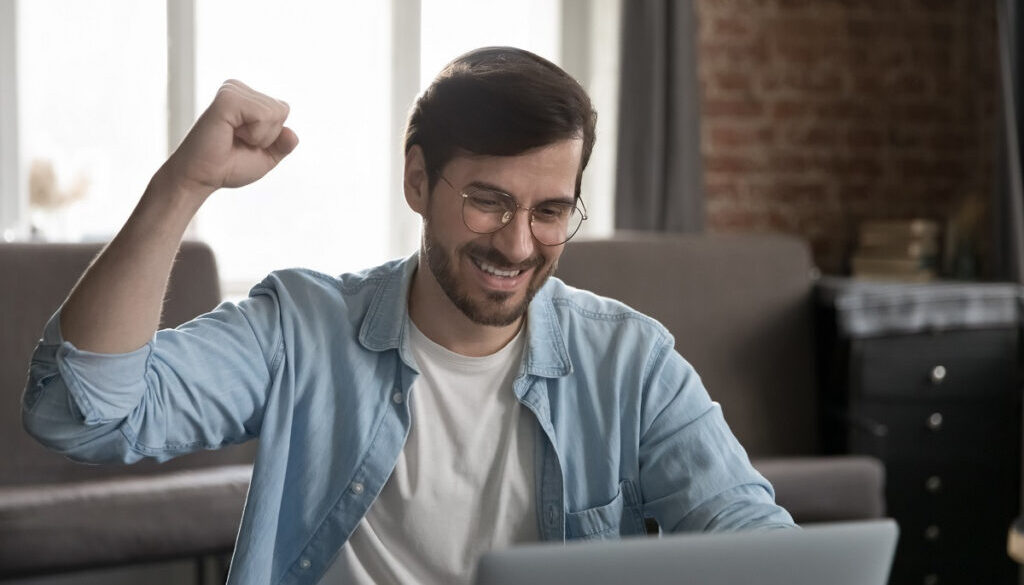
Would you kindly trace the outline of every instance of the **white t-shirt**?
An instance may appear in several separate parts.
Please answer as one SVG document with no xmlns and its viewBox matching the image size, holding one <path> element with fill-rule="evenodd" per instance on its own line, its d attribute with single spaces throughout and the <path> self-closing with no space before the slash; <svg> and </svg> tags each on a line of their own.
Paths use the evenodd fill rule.
<svg viewBox="0 0 1024 585">
<path fill-rule="evenodd" d="M 490 550 L 539 540 L 535 498 L 534 447 L 537 422 L 516 399 L 512 387 L 525 344 L 525 328 L 506 346 L 490 356 L 473 358 L 456 354 L 430 340 L 409 321 L 410 346 L 421 374 L 411 389 L 409 402 L 412 418 L 411 431 L 393 472 L 379 496 L 328 569 L 320 584 L 471 583 L 477 557 Z"/>
</svg>

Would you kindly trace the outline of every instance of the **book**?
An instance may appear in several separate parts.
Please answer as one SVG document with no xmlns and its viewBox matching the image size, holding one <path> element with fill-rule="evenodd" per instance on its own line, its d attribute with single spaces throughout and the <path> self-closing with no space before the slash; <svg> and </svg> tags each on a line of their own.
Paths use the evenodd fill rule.
<svg viewBox="0 0 1024 585">
<path fill-rule="evenodd" d="M 878 280 L 895 280 L 909 282 L 925 282 L 935 279 L 938 273 L 940 254 L 940 224 L 932 220 L 918 218 L 903 220 L 869 220 L 861 223 L 858 230 L 858 246 L 851 260 L 851 272 L 854 277 Z"/>
<path fill-rule="evenodd" d="M 884 244 L 880 243 L 872 245 L 859 245 L 857 255 L 862 257 L 919 259 L 929 257 L 938 257 L 939 251 L 939 244 L 937 238 L 929 238 L 901 241 L 896 241 Z"/>
<path fill-rule="evenodd" d="M 933 256 L 919 259 L 866 257 L 855 254 L 851 261 L 852 269 L 855 275 L 861 273 L 896 274 L 910 274 L 926 270 L 934 272 L 936 267 L 937 257 Z"/>
<path fill-rule="evenodd" d="M 862 246 L 866 247 L 892 245 L 897 242 L 907 242 L 920 240 L 937 239 L 940 231 L 939 222 L 921 218 L 905 220 L 868 220 L 860 223 L 858 243 Z"/>
<path fill-rule="evenodd" d="M 936 272 L 929 270 L 924 270 L 911 273 L 889 274 L 883 273 L 871 273 L 871 272 L 855 274 L 854 277 L 860 280 L 871 281 L 901 283 L 922 283 L 931 282 L 937 279 Z"/>
</svg>

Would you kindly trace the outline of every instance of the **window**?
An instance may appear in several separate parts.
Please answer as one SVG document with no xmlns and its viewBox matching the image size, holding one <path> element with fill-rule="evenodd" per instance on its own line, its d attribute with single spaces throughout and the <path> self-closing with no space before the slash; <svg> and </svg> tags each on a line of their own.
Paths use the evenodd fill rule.
<svg viewBox="0 0 1024 585">
<path fill-rule="evenodd" d="M 293 106 L 289 124 L 301 138 L 298 149 L 265 178 L 245 188 L 215 192 L 199 213 L 189 233 L 213 245 L 228 296 L 239 297 L 270 270 L 301 265 L 332 274 L 363 268 L 415 250 L 419 222 L 401 199 L 401 132 L 416 87 L 423 89 L 446 62 L 465 51 L 483 45 L 516 44 L 564 65 L 588 87 L 602 116 L 598 144 L 583 184 L 592 219 L 583 228 L 592 235 L 611 225 L 610 202 L 614 111 L 606 102 L 615 92 L 607 57 L 617 55 L 616 43 L 593 35 L 615 36 L 618 0 L 393 0 L 385 2 L 280 3 L 269 0 L 194 1 L 194 20 L 188 4 L 107 0 L 98 4 L 69 0 L 0 0 L 7 18 L 0 18 L 0 40 L 14 36 L 13 49 L 0 42 L 0 73 L 15 69 L 0 85 L 0 105 L 7 102 L 12 81 L 18 105 L 18 116 L 0 114 L 0 224 L 6 239 L 29 237 L 29 224 L 36 226 L 37 236 L 55 240 L 108 240 L 127 218 L 152 175 L 168 155 L 168 125 L 177 127 L 183 101 L 195 98 L 194 114 L 202 113 L 225 78 L 236 78 Z M 168 54 L 176 64 L 181 46 L 194 46 L 195 61 L 168 78 Z M 36 205 L 26 206 L 31 185 Z M 572 70 L 583 62 L 590 70 Z M 19 154 L 9 155 L 12 141 Z"/>
<path fill-rule="evenodd" d="M 561 65 L 561 3 L 548 0 L 422 0 L 420 88 L 425 88 L 445 65 L 455 57 L 474 48 L 491 45 L 505 45 L 516 46 L 533 52 Z"/>
<path fill-rule="evenodd" d="M 284 3 L 267 0 L 221 0 L 196 4 L 196 112 L 203 111 L 224 79 L 235 78 L 266 94 L 290 103 L 289 125 L 299 134 L 300 146 L 265 178 L 242 189 L 218 191 L 208 200 L 197 217 L 196 233 L 213 246 L 228 292 L 243 292 L 271 270 L 299 265 L 332 274 L 361 269 L 389 258 L 388 178 L 389 16 L 385 2 L 352 2 Z"/>
<path fill-rule="evenodd" d="M 85 3 L 74 0 L 35 0 L 17 4 L 17 69 L 19 160 L 22 187 L 33 194 L 25 224 L 34 226 L 40 236 L 61 240 L 108 239 L 127 217 L 155 170 L 166 157 L 166 70 L 165 11 L 162 3 L 111 0 L 100 3 Z"/>
</svg>

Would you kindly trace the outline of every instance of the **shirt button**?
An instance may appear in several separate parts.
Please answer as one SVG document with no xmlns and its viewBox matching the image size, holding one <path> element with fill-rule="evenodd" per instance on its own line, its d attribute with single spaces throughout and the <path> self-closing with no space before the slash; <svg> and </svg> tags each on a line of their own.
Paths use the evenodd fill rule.
<svg viewBox="0 0 1024 585">
<path fill-rule="evenodd" d="M 310 560 L 306 558 L 302 558 L 299 562 L 299 564 L 300 568 L 305 569 L 309 569 L 311 565 L 311 564 Z"/>
<path fill-rule="evenodd" d="M 363 493 L 365 488 L 363 484 L 359 482 L 353 482 L 350 487 L 353 494 L 359 495 Z"/>
<path fill-rule="evenodd" d="M 401 392 L 397 392 L 392 395 L 392 401 L 396 404 L 402 404 L 404 401 L 404 397 L 402 393 Z"/>
</svg>

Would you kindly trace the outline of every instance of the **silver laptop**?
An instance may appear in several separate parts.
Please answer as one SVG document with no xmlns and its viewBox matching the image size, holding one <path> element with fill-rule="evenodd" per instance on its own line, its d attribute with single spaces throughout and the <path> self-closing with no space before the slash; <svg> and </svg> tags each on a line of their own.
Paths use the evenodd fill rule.
<svg viewBox="0 0 1024 585">
<path fill-rule="evenodd" d="M 590 585 L 662 585 L 666 583 L 685 585 L 884 585 L 887 580 L 897 540 L 898 527 L 891 519 L 813 525 L 800 530 L 669 535 L 661 538 L 632 538 L 611 542 L 571 543 L 564 545 L 530 545 L 492 552 L 482 556 L 477 565 L 476 585 L 560 585 L 580 583 Z"/>
</svg>

